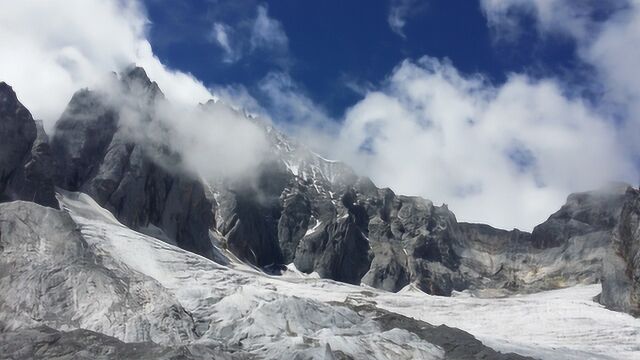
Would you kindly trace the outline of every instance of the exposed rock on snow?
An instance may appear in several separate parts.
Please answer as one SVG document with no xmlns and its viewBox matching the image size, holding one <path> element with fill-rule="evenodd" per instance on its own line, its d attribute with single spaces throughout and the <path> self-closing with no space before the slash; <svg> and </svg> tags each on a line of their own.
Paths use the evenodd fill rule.
<svg viewBox="0 0 640 360">
<path fill-rule="evenodd" d="M 0 320 L 4 331 L 37 325 L 46 325 L 56 329 L 67 330 L 79 328 L 91 330 L 129 342 L 153 341 L 168 344 L 176 344 L 195 337 L 193 320 L 177 301 L 154 279 L 131 270 L 117 259 L 95 251 L 94 247 L 86 242 L 75 223 L 67 213 L 28 202 L 18 202 L 0 204 L 0 295 Z"/>
</svg>

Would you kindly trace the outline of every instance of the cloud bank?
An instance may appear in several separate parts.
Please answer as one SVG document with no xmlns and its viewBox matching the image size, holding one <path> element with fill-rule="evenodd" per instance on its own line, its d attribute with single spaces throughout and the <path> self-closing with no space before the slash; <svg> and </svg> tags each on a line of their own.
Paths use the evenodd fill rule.
<svg viewBox="0 0 640 360">
<path fill-rule="evenodd" d="M 512 75 L 504 85 L 493 86 L 480 76 L 463 76 L 450 64 L 433 58 L 425 57 L 415 62 L 405 61 L 396 68 L 385 86 L 377 91 L 370 93 L 347 113 L 333 155 L 343 157 L 361 172 L 370 174 L 379 185 L 388 186 L 401 193 L 422 195 L 440 203 L 448 203 L 461 220 L 487 222 L 495 226 L 528 229 L 541 222 L 563 203 L 565 196 L 572 191 L 592 189 L 612 180 L 633 179 L 636 173 L 633 163 L 619 140 L 619 132 L 611 121 L 600 116 L 583 100 L 566 96 L 561 85 L 552 79 L 535 80 L 523 75 Z"/>
<path fill-rule="evenodd" d="M 166 140 L 176 150 L 180 152 L 187 167 L 202 176 L 210 177 L 224 174 L 231 177 L 247 176 L 258 166 L 266 149 L 266 140 L 259 129 L 245 119 L 243 114 L 213 103 L 203 107 L 197 105 L 214 98 L 210 90 L 188 73 L 169 69 L 153 53 L 145 31 L 149 23 L 142 7 L 135 1 L 110 0 L 53 0 L 47 1 L 26 0 L 22 1 L 2 1 L 0 18 L 0 79 L 13 86 L 21 101 L 33 114 L 35 118 L 43 119 L 49 133 L 75 91 L 87 87 L 107 92 L 115 106 L 121 110 L 121 116 L 133 135 L 142 134 L 151 141 Z M 158 103 L 156 108 L 147 108 L 138 101 L 144 98 L 144 92 L 130 94 L 112 83 L 111 72 L 122 70 L 132 64 L 143 67 L 151 79 L 156 82 L 169 101 Z M 158 121 L 151 127 L 143 127 L 145 116 L 150 112 L 155 113 Z M 159 122 L 169 128 L 172 134 L 169 141 L 159 126 Z"/>
<path fill-rule="evenodd" d="M 424 58 L 400 62 L 383 84 L 363 89 L 363 98 L 340 119 L 332 119 L 281 66 L 255 86 L 267 103 L 260 105 L 244 86 L 212 87 L 225 102 L 268 114 L 324 155 L 344 160 L 382 186 L 388 186 L 399 193 L 418 195 L 449 204 L 460 220 L 486 222 L 499 227 L 530 229 L 559 207 L 568 193 L 597 187 L 609 180 L 637 181 L 639 157 L 640 74 L 634 60 L 640 57 L 640 1 L 617 1 L 603 8 L 595 1 L 580 2 L 581 6 L 571 6 L 560 0 L 483 0 L 481 4 L 489 26 L 516 42 L 521 19 L 534 19 L 540 38 L 560 35 L 576 41 L 580 59 L 594 69 L 593 82 L 596 98 L 585 98 L 557 78 L 535 78 L 526 74 L 511 74 L 504 84 L 491 84 L 480 74 L 462 74 L 445 59 Z M 262 142 L 254 131 L 236 124 L 239 114 L 221 106 L 206 110 L 192 106 L 213 97 L 212 92 L 190 74 L 167 68 L 153 53 L 145 31 L 150 25 L 141 3 L 133 0 L 99 0 L 2 1 L 0 21 L 0 78 L 12 85 L 25 105 L 51 129 L 75 90 L 102 82 L 104 75 L 133 63 L 143 66 L 175 106 L 161 110 L 180 132 L 178 146 L 192 155 L 186 162 L 203 173 L 222 168 L 236 174 L 247 173 L 260 157 Z M 288 40 L 281 23 L 269 16 L 267 7 L 255 5 L 255 12 L 244 25 L 232 26 L 219 19 L 212 23 L 212 40 L 228 57 L 222 61 L 236 61 L 251 51 L 265 51 L 289 63 Z M 389 25 L 401 35 L 409 13 L 401 0 L 390 14 Z"/>
<path fill-rule="evenodd" d="M 189 74 L 168 69 L 153 53 L 145 31 L 149 23 L 142 7 L 137 1 L 60 0 L 41 1 L 37 0 L 3 1 L 1 2 L 0 23 L 0 78 L 14 87 L 22 102 L 29 108 L 36 118 L 43 119 L 47 129 L 51 129 L 74 92 L 83 87 L 90 87 L 103 80 L 104 76 L 110 72 L 119 70 L 132 63 L 143 66 L 151 78 L 157 82 L 169 98 L 178 102 L 196 104 L 211 98 L 211 94 L 202 84 Z"/>
</svg>

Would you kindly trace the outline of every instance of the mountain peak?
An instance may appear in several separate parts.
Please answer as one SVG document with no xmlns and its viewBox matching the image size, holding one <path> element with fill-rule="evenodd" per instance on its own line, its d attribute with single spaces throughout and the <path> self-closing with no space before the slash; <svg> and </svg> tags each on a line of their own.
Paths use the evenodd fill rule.
<svg viewBox="0 0 640 360">
<path fill-rule="evenodd" d="M 0 81 L 0 93 L 3 94 L 9 92 L 9 91 L 15 94 L 13 91 L 12 87 L 5 82 L 4 81 Z"/>
<path fill-rule="evenodd" d="M 146 72 L 144 68 L 134 65 L 130 65 L 121 73 L 123 80 L 139 81 L 146 84 L 151 84 L 151 81 Z"/>
<path fill-rule="evenodd" d="M 156 82 L 151 80 L 144 69 L 145 68 L 135 65 L 130 65 L 119 75 L 122 81 L 129 89 L 137 92 L 140 91 L 151 95 L 151 100 L 157 97 L 164 98 L 164 95 Z"/>
<path fill-rule="evenodd" d="M 0 111 L 6 111 L 9 109 L 15 108 L 18 102 L 16 94 L 10 85 L 5 82 L 0 82 Z"/>
</svg>

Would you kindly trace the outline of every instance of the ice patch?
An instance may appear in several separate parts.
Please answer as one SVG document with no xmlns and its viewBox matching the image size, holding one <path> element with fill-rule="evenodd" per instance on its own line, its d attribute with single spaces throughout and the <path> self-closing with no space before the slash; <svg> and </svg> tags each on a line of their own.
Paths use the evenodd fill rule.
<svg viewBox="0 0 640 360">
<path fill-rule="evenodd" d="M 322 222 L 321 221 L 317 221 L 315 225 L 312 228 L 307 230 L 305 234 L 305 236 L 307 236 L 315 232 L 322 224 Z"/>
</svg>

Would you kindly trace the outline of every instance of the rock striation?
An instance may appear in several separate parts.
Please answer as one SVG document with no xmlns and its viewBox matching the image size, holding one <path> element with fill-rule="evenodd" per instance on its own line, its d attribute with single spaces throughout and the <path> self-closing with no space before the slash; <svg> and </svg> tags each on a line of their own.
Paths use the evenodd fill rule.
<svg viewBox="0 0 640 360">
<path fill-rule="evenodd" d="M 174 344 L 196 337 L 192 318 L 173 297 L 152 278 L 132 271 L 107 254 L 98 251 L 87 244 L 77 225 L 66 212 L 38 205 L 30 202 L 16 201 L 0 205 L 0 266 L 0 323 L 2 332 L 17 330 L 29 326 L 45 325 L 56 329 L 81 328 L 116 337 L 128 342 L 145 342 L 150 341 Z"/>
</svg>

